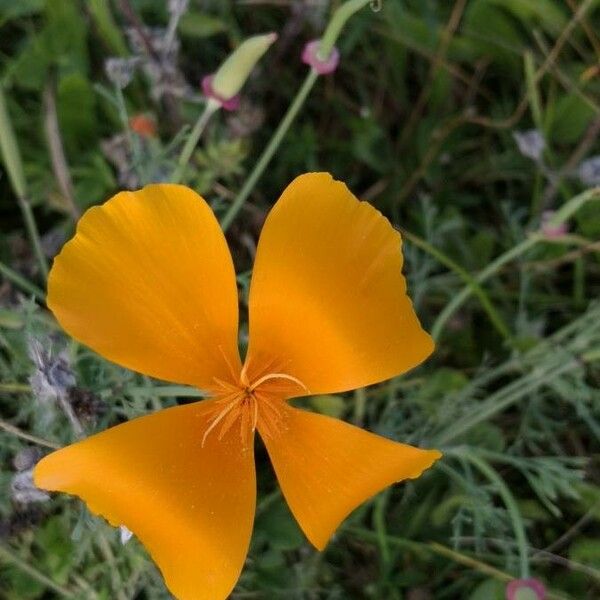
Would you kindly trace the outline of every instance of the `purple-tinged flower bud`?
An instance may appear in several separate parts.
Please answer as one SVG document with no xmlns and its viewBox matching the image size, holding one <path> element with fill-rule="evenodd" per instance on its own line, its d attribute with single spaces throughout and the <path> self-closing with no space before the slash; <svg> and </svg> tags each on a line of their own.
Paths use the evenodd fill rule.
<svg viewBox="0 0 600 600">
<path fill-rule="evenodd" d="M 330 74 L 335 71 L 339 63 L 340 58 L 340 54 L 337 48 L 334 46 L 328 57 L 324 60 L 320 59 L 318 54 L 321 41 L 320 39 L 309 41 L 304 47 L 302 55 L 302 61 L 310 66 L 314 71 L 320 75 Z"/>
<path fill-rule="evenodd" d="M 237 94 L 229 98 L 225 98 L 215 91 L 213 84 L 214 76 L 212 75 L 207 75 L 202 80 L 201 84 L 204 95 L 208 98 L 216 101 L 225 111 L 234 111 L 238 109 L 240 105 L 240 95 Z"/>
<path fill-rule="evenodd" d="M 541 231 L 547 238 L 554 239 L 562 237 L 568 233 L 569 229 L 568 224 L 564 223 L 556 225 L 551 222 L 556 212 L 549 210 L 543 212 L 541 218 Z"/>
<path fill-rule="evenodd" d="M 249 76 L 252 70 L 263 55 L 278 37 L 276 33 L 270 33 L 251 37 L 241 43 L 219 68 L 215 73 L 204 78 L 202 82 L 202 87 L 206 96 L 227 110 L 234 110 L 239 106 L 239 101 L 236 97 Z"/>
<path fill-rule="evenodd" d="M 545 600 L 546 596 L 546 588 L 540 580 L 533 578 L 527 578 L 525 579 L 516 579 L 508 583 L 506 590 L 506 600 Z"/>
</svg>

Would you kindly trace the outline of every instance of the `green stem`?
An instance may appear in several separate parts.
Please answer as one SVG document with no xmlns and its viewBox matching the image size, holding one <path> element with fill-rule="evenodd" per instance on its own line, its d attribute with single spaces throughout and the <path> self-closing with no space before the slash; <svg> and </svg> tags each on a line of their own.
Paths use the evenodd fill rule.
<svg viewBox="0 0 600 600">
<path fill-rule="evenodd" d="M 196 147 L 203 132 L 212 115 L 219 109 L 219 104 L 212 99 L 209 99 L 203 111 L 197 120 L 193 128 L 188 137 L 179 157 L 177 166 L 174 171 L 172 177 L 172 182 L 176 184 L 180 182 L 193 152 Z"/>
<path fill-rule="evenodd" d="M 24 197 L 16 197 L 21 210 L 32 246 L 39 265 L 40 270 L 43 276 L 44 280 L 46 280 L 48 276 L 48 268 L 45 255 L 42 248 L 40 236 L 30 203 L 28 199 Z"/>
<path fill-rule="evenodd" d="M 97 541 L 101 552 L 109 568 L 112 588 L 117 600 L 128 600 L 123 589 L 123 585 L 120 573 L 117 567 L 115 557 L 112 551 L 112 549 L 103 529 L 99 529 Z"/>
<path fill-rule="evenodd" d="M 0 87 L 0 149 L 8 175 L 26 226 L 31 243 L 43 277 L 47 280 L 48 270 L 47 263 L 42 248 L 39 234 L 30 204 L 27 198 L 27 186 L 24 174 L 22 159 L 10 117 L 7 108 L 3 91 Z"/>
<path fill-rule="evenodd" d="M 223 231 L 227 230 L 250 194 L 276 151 L 315 83 L 319 75 L 312 68 L 267 146 L 260 157 L 253 170 L 246 180 L 242 188 L 225 214 L 221 222 Z M 347 20 L 356 12 L 368 4 L 370 0 L 349 0 L 336 9 L 323 35 L 319 48 L 319 57 L 328 58 Z"/>
<path fill-rule="evenodd" d="M 468 461 L 474 466 L 491 482 L 495 485 L 504 502 L 510 516 L 512 523 L 519 553 L 520 565 L 520 578 L 528 578 L 530 573 L 529 569 L 528 546 L 523 520 L 515 500 L 504 481 L 492 467 L 488 463 L 473 452 L 460 448 L 450 449 L 447 453 Z"/>
<path fill-rule="evenodd" d="M 27 194 L 26 180 L 24 174 L 22 159 L 12 123 L 7 107 L 3 88 L 0 85 L 0 147 L 8 176 L 13 190 L 18 197 L 25 197 Z"/>
<path fill-rule="evenodd" d="M 318 75 L 315 71 L 311 70 L 308 74 L 305 80 L 289 108 L 255 166 L 253 170 L 246 180 L 242 188 L 221 220 L 221 224 L 223 231 L 227 230 L 248 197 L 270 161 L 302 106 L 306 98 L 317 80 Z"/>
<path fill-rule="evenodd" d="M 133 169 L 143 183 L 146 183 L 144 173 L 142 172 L 143 162 L 141 155 L 141 151 L 139 143 L 139 139 L 134 136 L 130 126 L 126 103 L 122 88 L 115 84 L 116 102 L 120 119 L 124 130 L 129 148 L 131 152 L 132 162 Z"/>
<path fill-rule="evenodd" d="M 150 396 L 163 397 L 167 398 L 176 397 L 203 398 L 207 395 L 198 390 L 198 389 L 186 386 L 172 386 L 164 385 L 150 386 L 135 386 L 127 388 L 125 392 L 132 395 L 140 394 Z"/>
<path fill-rule="evenodd" d="M 23 560 L 6 547 L 0 544 L 0 558 L 4 559 L 6 562 L 10 562 L 20 570 L 30 576 L 31 578 L 57 593 L 60 597 L 67 598 L 75 598 L 76 596 L 73 592 L 55 582 L 50 578 Z"/>
<path fill-rule="evenodd" d="M 533 237 L 529 237 L 521 242 L 489 264 L 485 269 L 474 278 L 474 281 L 479 284 L 485 281 L 495 274 L 507 263 L 523 254 L 536 245 L 538 240 Z M 446 306 L 439 315 L 432 328 L 432 336 L 436 342 L 440 338 L 442 330 L 449 319 L 471 295 L 473 291 L 472 287 L 467 286 L 456 295 L 453 298 Z"/>
<path fill-rule="evenodd" d="M 41 302 L 45 302 L 45 295 L 42 290 L 22 276 L 17 272 L 0 262 L 0 274 L 24 291 L 32 295 Z"/>
<path fill-rule="evenodd" d="M 15 383 L 8 382 L 4 383 L 0 382 L 0 391 L 8 393 L 27 393 L 31 392 L 31 386 L 27 384 Z"/>
<path fill-rule="evenodd" d="M 455 561 L 496 579 L 507 583 L 514 579 L 512 576 L 492 566 L 482 562 L 436 542 L 429 542 L 428 547 L 435 553 Z"/>
<path fill-rule="evenodd" d="M 388 571 L 391 561 L 391 557 L 388 543 L 387 542 L 387 534 L 385 520 L 385 512 L 387 504 L 388 493 L 385 493 L 378 496 L 374 504 L 373 513 L 373 523 L 380 552 L 382 567 L 384 573 Z"/>
<path fill-rule="evenodd" d="M 343 27 L 349 18 L 358 11 L 369 3 L 372 0 L 349 0 L 338 7 L 335 11 L 322 37 L 319 47 L 318 57 L 324 61 L 328 58 Z"/>
<path fill-rule="evenodd" d="M 463 565 L 504 582 L 508 582 L 514 579 L 513 576 L 490 565 L 481 561 L 435 542 L 424 543 L 388 535 L 387 540 L 390 545 L 408 551 L 434 553 L 451 559 Z M 363 540 L 373 543 L 377 541 L 377 535 L 372 531 L 364 528 L 353 526 L 344 528 L 345 533 L 352 534 Z M 547 596 L 548 600 L 567 600 L 567 597 L 548 591 Z"/>
<path fill-rule="evenodd" d="M 528 251 L 538 243 L 545 241 L 545 236 L 534 234 L 521 242 L 492 262 L 473 279 L 478 284 L 485 281 L 498 272 L 504 265 Z M 564 223 L 586 203 L 600 197 L 600 188 L 592 188 L 573 198 L 567 202 L 557 211 L 549 222 L 550 226 L 555 227 Z M 439 339 L 446 323 L 450 318 L 474 292 L 473 287 L 469 285 L 455 295 L 438 316 L 432 328 L 432 336 L 435 341 Z"/>
<path fill-rule="evenodd" d="M 506 341 L 510 342 L 512 338 L 510 331 L 500 315 L 483 289 L 469 273 L 454 261 L 423 239 L 403 229 L 403 235 L 414 244 L 432 256 L 442 264 L 456 273 L 466 284 L 469 288 L 479 299 L 490 320 L 499 333 Z"/>
<path fill-rule="evenodd" d="M 366 388 L 357 388 L 354 393 L 354 423 L 360 426 L 363 424 L 366 406 Z"/>
<path fill-rule="evenodd" d="M 59 449 L 61 446 L 55 443 L 36 436 L 32 435 L 5 421 L 0 418 L 0 429 L 18 438 L 52 449 Z"/>
<path fill-rule="evenodd" d="M 453 560 L 458 563 L 492 577 L 500 581 L 507 582 L 512 581 L 514 577 L 498 569 L 471 556 L 466 555 L 436 542 L 429 542 L 427 547 L 437 554 Z M 547 590 L 546 596 L 547 600 L 569 600 L 569 597 Z"/>
<path fill-rule="evenodd" d="M 559 365 L 553 363 L 551 368 L 542 371 L 536 376 L 525 382 L 521 379 L 515 381 L 493 394 L 484 402 L 480 404 L 477 411 L 471 413 L 466 417 L 452 424 L 433 440 L 434 446 L 443 446 L 459 437 L 483 421 L 487 421 L 532 392 L 542 385 L 548 384 L 565 373 L 578 367 L 579 363 L 575 360 Z"/>
<path fill-rule="evenodd" d="M 487 421 L 522 399 L 527 397 L 542 385 L 547 385 L 564 374 L 579 369 L 581 365 L 580 361 L 592 362 L 598 359 L 600 352 L 594 347 L 588 350 L 589 346 L 594 344 L 593 339 L 586 343 L 581 338 L 583 331 L 592 336 L 598 328 L 598 319 L 600 310 L 592 308 L 587 312 L 547 338 L 541 341 L 526 354 L 512 359 L 497 368 L 487 371 L 485 375 L 470 384 L 470 389 L 464 389 L 465 394 L 471 393 L 475 390 L 516 370 L 527 373 L 527 375 L 513 381 L 492 394 L 474 410 L 454 421 L 432 439 L 432 444 L 437 447 L 441 447 L 455 440 L 480 423 Z M 551 347 L 565 347 L 568 352 L 576 352 L 580 358 L 566 361 L 560 356 L 544 366 L 541 358 Z M 573 335 L 573 340 L 567 339 Z M 539 364 L 539 368 L 532 368 Z"/>
<path fill-rule="evenodd" d="M 473 411 L 453 422 L 444 430 L 432 438 L 432 444 L 437 447 L 450 443 L 480 423 L 487 421 L 522 399 L 527 397 L 542 385 L 547 385 L 564 374 L 578 369 L 581 365 L 579 361 L 591 362 L 600 355 L 596 348 L 586 351 L 581 339 L 577 331 L 592 333 L 598 322 L 598 315 L 600 311 L 592 309 L 538 344 L 526 354 L 517 359 L 513 359 L 498 368 L 488 371 L 485 376 L 472 383 L 470 393 L 477 387 L 481 387 L 509 373 L 515 369 L 524 370 L 528 374 L 516 380 L 492 394 Z M 561 356 L 542 367 L 541 356 L 552 347 L 566 347 L 569 352 L 578 352 L 579 360 L 575 359 L 565 362 Z M 567 340 L 568 336 L 575 336 L 572 341 Z M 539 364 L 540 368 L 532 368 Z"/>
</svg>

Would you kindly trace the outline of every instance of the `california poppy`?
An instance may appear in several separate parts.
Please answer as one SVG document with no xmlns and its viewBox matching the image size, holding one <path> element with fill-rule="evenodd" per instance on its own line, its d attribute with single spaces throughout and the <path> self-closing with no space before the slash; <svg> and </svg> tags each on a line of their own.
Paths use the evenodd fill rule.
<svg viewBox="0 0 600 600">
<path fill-rule="evenodd" d="M 311 543 L 321 551 L 340 522 L 356 507 L 391 483 L 420 476 L 441 454 L 400 444 L 335 419 L 292 407 L 287 400 L 298 396 L 343 392 L 395 377 L 423 361 L 433 349 L 432 339 L 422 330 L 406 292 L 399 235 L 375 208 L 355 198 L 344 184 L 325 173 L 308 173 L 293 180 L 267 217 L 258 246 L 249 296 L 249 345 L 243 365 L 238 352 L 238 297 L 232 260 L 223 234 L 208 204 L 193 191 L 181 185 L 156 184 L 135 192 L 123 192 L 82 216 L 75 235 L 55 260 L 49 279 L 48 305 L 67 332 L 111 361 L 149 376 L 201 388 L 210 399 L 160 411 L 117 426 L 48 455 L 36 466 L 35 483 L 42 488 L 77 495 L 114 526 L 125 525 L 142 541 L 158 565 L 172 594 L 183 600 L 220 600 L 230 593 L 238 578 L 248 550 L 255 508 L 256 488 L 253 449 L 254 430 L 261 434 L 290 509 Z"/>
</svg>

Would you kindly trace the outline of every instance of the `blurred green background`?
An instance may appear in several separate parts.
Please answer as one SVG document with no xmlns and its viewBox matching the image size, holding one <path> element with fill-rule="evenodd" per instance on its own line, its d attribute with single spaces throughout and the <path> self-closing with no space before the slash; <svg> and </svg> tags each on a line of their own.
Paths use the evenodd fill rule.
<svg viewBox="0 0 600 600">
<path fill-rule="evenodd" d="M 342 59 L 336 74 L 320 78 L 277 152 L 229 230 L 244 311 L 256 241 L 264 216 L 287 183 L 300 172 L 327 169 L 404 231 L 405 270 L 418 315 L 437 340 L 437 351 L 423 367 L 391 382 L 344 396 L 316 397 L 306 403 L 314 410 L 340 417 L 397 440 L 444 449 L 445 459 L 420 479 L 385 491 L 351 515 L 322 554 L 310 548 L 280 496 L 263 447 L 257 447 L 259 494 L 256 528 L 246 566 L 232 599 L 503 599 L 507 582 L 523 574 L 523 564 L 548 587 L 548 598 L 594 599 L 600 597 L 600 302 L 600 200 L 593 188 L 600 184 L 600 1 L 592 0 L 384 0 L 364 8 L 349 21 L 338 42 Z M 272 30 L 280 35 L 243 88 L 240 111 L 215 115 L 192 157 L 184 181 L 206 197 L 220 216 L 227 210 L 301 85 L 308 68 L 299 59 L 304 43 L 320 36 L 338 2 L 289 0 L 190 1 L 184 13 L 173 21 L 175 3 L 157 0 L 0 0 L 0 65 L 7 114 L 0 128 L 14 128 L 27 189 L 16 194 L 4 161 L 0 181 L 0 597 L 12 600 L 59 598 L 140 599 L 169 598 L 157 570 L 135 538 L 123 546 L 116 531 L 67 496 L 49 497 L 31 487 L 30 470 L 48 446 L 70 444 L 75 434 L 59 405 L 66 400 L 87 433 L 186 399 L 182 393 L 108 363 L 67 339 L 43 305 L 44 280 L 22 216 L 30 204 L 41 239 L 41 251 L 49 262 L 72 233 L 78 214 L 121 189 L 168 179 L 189 130 L 202 110 L 201 77 L 213 72 L 242 38 Z M 104 67 L 108 58 L 123 58 L 132 78 L 120 93 Z"/>
</svg>

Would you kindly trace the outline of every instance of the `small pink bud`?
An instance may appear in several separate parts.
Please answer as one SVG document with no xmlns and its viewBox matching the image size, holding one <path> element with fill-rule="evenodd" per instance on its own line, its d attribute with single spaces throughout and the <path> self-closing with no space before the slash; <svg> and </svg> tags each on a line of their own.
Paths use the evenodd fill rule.
<svg viewBox="0 0 600 600">
<path fill-rule="evenodd" d="M 540 580 L 533 578 L 528 578 L 526 579 L 516 579 L 509 582 L 506 588 L 506 600 L 545 600 L 546 596 L 546 588 Z"/>
<path fill-rule="evenodd" d="M 208 75 L 203 78 L 201 83 L 203 92 L 206 97 L 217 101 L 222 108 L 227 111 L 234 111 L 238 109 L 240 105 L 240 95 L 237 94 L 229 98 L 224 98 L 214 90 L 212 83 L 215 75 Z"/>
<path fill-rule="evenodd" d="M 541 230 L 544 235 L 548 238 L 553 239 L 557 239 L 567 234 L 569 230 L 568 225 L 564 223 L 557 225 L 551 224 L 551 221 L 554 216 L 554 211 L 549 210 L 543 212 L 541 218 Z"/>
<path fill-rule="evenodd" d="M 339 63 L 340 55 L 337 48 L 333 47 L 331 52 L 328 58 L 324 60 L 320 59 L 318 55 L 319 47 L 321 42 L 320 38 L 307 43 L 304 48 L 302 54 L 302 61 L 312 67 L 313 70 L 320 75 L 324 75 L 329 74 L 335 71 Z"/>
</svg>

